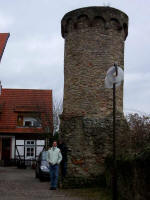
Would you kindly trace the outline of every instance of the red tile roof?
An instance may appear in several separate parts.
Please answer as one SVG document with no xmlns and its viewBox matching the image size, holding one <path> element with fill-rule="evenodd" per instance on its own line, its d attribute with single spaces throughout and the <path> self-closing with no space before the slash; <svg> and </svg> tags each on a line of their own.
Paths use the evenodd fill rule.
<svg viewBox="0 0 150 200">
<path fill-rule="evenodd" d="M 52 132 L 53 128 L 53 124 L 52 103 L 52 90 L 46 90 L 26 89 L 4 89 L 3 87 L 0 97 L 0 133 L 9 133 L 14 134 L 29 133 L 33 134 L 40 133 L 45 133 L 44 128 L 48 126 L 50 126 L 50 132 Z M 43 127 L 39 128 L 35 128 L 35 127 L 31 128 L 23 127 L 17 127 L 17 122 L 18 114 L 21 113 L 39 113 L 42 123 L 41 123 Z"/>
<path fill-rule="evenodd" d="M 0 62 L 6 45 L 8 39 L 10 35 L 9 33 L 0 33 Z"/>
</svg>

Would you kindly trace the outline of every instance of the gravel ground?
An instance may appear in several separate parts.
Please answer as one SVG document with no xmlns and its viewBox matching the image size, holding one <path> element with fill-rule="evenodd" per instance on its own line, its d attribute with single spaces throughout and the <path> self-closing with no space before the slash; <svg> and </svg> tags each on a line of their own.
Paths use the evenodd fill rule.
<svg viewBox="0 0 150 200">
<path fill-rule="evenodd" d="M 102 193 L 97 190 L 87 189 L 58 189 L 54 191 L 50 190 L 49 191 L 50 184 L 48 181 L 42 182 L 35 178 L 34 170 L 32 169 L 19 169 L 15 167 L 0 167 L 0 200 L 52 200 L 109 200 L 109 198 L 100 198 L 101 194 Z"/>
</svg>

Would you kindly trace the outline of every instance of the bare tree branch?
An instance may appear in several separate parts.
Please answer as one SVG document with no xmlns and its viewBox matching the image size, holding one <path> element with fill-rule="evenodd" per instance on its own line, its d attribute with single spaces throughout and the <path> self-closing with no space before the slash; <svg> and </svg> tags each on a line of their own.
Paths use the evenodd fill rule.
<svg viewBox="0 0 150 200">
<path fill-rule="evenodd" d="M 55 133 L 59 131 L 60 121 L 59 115 L 62 113 L 63 109 L 63 99 L 61 98 L 62 99 L 57 99 L 55 96 L 53 99 L 53 122 L 54 128 L 53 135 L 55 135 Z"/>
</svg>

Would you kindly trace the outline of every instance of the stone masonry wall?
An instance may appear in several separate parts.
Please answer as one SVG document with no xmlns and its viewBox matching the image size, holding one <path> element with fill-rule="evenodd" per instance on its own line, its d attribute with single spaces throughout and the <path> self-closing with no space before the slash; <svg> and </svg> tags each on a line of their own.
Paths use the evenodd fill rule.
<svg viewBox="0 0 150 200">
<path fill-rule="evenodd" d="M 68 153 L 68 167 L 67 171 L 68 171 L 65 183 L 64 182 L 64 187 L 71 187 L 92 186 L 103 183 L 103 179 L 101 179 L 101 175 L 103 175 L 105 171 L 104 164 L 105 159 L 112 154 L 112 124 L 113 124 L 111 115 L 104 118 L 77 117 L 67 118 L 61 117 L 61 136 L 64 140 L 67 145 L 69 150 Z M 124 153 L 126 144 L 124 142 L 124 137 L 127 137 L 128 131 L 128 126 L 126 121 L 122 115 L 118 113 L 116 123 L 116 142 L 117 150 L 118 154 Z"/>
<path fill-rule="evenodd" d="M 64 105 L 63 114 L 66 115 L 80 116 L 83 115 L 96 115 L 101 116 L 108 115 L 112 110 L 112 90 L 104 88 L 104 82 L 107 70 L 117 61 L 118 65 L 122 67 L 124 66 L 124 41 L 127 35 L 127 30 L 128 18 L 125 14 L 118 10 L 112 8 L 106 7 L 90 7 L 76 10 L 66 14 L 62 20 L 62 34 L 65 39 L 65 46 L 64 69 Z M 123 110 L 123 88 L 121 87 L 117 89 L 117 97 L 118 101 L 117 106 L 118 109 L 121 113 Z"/>
<path fill-rule="evenodd" d="M 61 127 L 60 125 L 61 136 L 67 144 L 69 149 L 68 158 L 68 173 L 63 186 L 70 187 L 75 187 L 98 184 L 96 183 L 101 181 L 101 176 L 104 171 L 104 163 L 105 157 L 112 153 L 112 89 L 104 89 L 104 80 L 108 69 L 116 62 L 123 68 L 124 62 L 124 41 L 127 36 L 128 18 L 126 14 L 116 9 L 108 7 L 89 7 L 75 10 L 68 13 L 64 16 L 61 23 L 62 27 L 62 35 L 65 40 L 64 74 L 64 99 L 63 112 L 61 118 Z M 123 85 L 117 89 L 117 110 L 121 114 L 117 115 L 118 123 L 118 138 L 122 136 L 124 128 L 126 128 L 126 122 L 122 116 L 123 108 Z"/>
</svg>

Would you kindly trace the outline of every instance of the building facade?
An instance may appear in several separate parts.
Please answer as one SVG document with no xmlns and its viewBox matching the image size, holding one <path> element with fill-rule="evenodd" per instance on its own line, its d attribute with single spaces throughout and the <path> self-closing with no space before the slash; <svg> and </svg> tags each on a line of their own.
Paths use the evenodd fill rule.
<svg viewBox="0 0 150 200">
<path fill-rule="evenodd" d="M 53 129 L 53 123 L 52 100 L 52 90 L 43 90 L 21 89 L 9 89 L 1 88 L 0 101 L 0 162 L 2 165 L 9 164 L 13 161 L 19 161 L 24 162 L 28 165 L 32 164 L 32 161 L 36 160 L 36 159 L 39 154 L 45 147 L 47 139 L 48 138 L 52 137 Z"/>
</svg>

